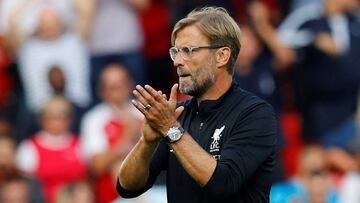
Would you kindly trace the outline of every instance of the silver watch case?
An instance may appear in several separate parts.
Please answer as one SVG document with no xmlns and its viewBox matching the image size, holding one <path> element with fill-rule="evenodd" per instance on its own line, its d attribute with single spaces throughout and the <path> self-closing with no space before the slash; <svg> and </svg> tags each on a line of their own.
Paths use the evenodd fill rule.
<svg viewBox="0 0 360 203">
<path fill-rule="evenodd" d="M 172 127 L 168 130 L 168 131 L 165 137 L 166 141 L 169 143 L 173 143 L 177 141 L 181 138 L 185 131 L 183 128 L 179 127 L 180 128 Z"/>
</svg>

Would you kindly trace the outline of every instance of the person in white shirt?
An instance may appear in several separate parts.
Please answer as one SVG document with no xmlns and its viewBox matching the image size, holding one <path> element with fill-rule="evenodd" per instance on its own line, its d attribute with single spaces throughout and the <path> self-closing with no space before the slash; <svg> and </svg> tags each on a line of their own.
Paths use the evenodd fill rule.
<svg viewBox="0 0 360 203">
<path fill-rule="evenodd" d="M 110 202 L 118 197 L 114 187 L 110 186 L 116 184 L 116 176 L 119 165 L 140 136 L 142 119 L 141 115 L 130 102 L 132 86 L 131 78 L 125 67 L 117 64 L 111 64 L 106 66 L 100 76 L 100 86 L 99 91 L 104 101 L 91 109 L 84 115 L 80 128 L 81 136 L 81 143 L 84 154 L 89 164 L 90 172 L 95 176 L 95 193 L 98 202 Z"/>
<path fill-rule="evenodd" d="M 52 91 L 47 76 L 50 69 L 55 65 L 59 66 L 64 73 L 68 84 L 65 88 L 65 96 L 78 106 L 85 108 L 90 104 L 91 98 L 90 94 L 89 71 L 89 56 L 85 42 L 82 36 L 86 35 L 84 29 L 81 30 L 77 22 L 81 22 L 83 18 L 79 13 L 74 2 L 69 0 L 59 1 L 52 0 L 50 1 L 34 0 L 28 1 L 19 1 L 5 0 L 2 4 L 2 16 L 4 20 L 2 25 L 3 31 L 11 48 L 13 49 L 17 56 L 20 78 L 23 85 L 26 105 L 30 112 L 37 113 L 41 107 L 52 95 Z"/>
</svg>

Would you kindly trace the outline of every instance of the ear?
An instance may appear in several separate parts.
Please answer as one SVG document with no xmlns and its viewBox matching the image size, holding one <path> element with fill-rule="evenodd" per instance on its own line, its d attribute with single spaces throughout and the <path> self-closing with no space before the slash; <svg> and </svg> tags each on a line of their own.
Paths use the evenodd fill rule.
<svg viewBox="0 0 360 203">
<path fill-rule="evenodd" d="M 228 47 L 222 47 L 217 50 L 215 60 L 216 58 L 216 65 L 217 67 L 221 67 L 226 66 L 230 59 L 231 55 L 231 49 Z"/>
</svg>

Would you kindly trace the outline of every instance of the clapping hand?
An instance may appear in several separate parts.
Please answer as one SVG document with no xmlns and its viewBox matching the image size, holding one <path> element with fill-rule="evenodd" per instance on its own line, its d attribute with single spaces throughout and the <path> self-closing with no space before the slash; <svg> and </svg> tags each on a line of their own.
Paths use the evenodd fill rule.
<svg viewBox="0 0 360 203">
<path fill-rule="evenodd" d="M 178 84 L 176 84 L 172 87 L 169 99 L 160 91 L 157 91 L 149 85 L 145 85 L 144 87 L 137 85 L 133 93 L 137 100 L 132 100 L 133 105 L 145 116 L 145 120 L 143 128 L 144 137 L 146 141 L 151 142 L 157 141 L 161 139 L 167 132 L 170 127 L 177 127 L 181 125 L 177 122 L 177 118 L 180 116 L 184 109 L 185 108 L 181 106 L 176 108 L 177 96 L 177 92 Z"/>
</svg>

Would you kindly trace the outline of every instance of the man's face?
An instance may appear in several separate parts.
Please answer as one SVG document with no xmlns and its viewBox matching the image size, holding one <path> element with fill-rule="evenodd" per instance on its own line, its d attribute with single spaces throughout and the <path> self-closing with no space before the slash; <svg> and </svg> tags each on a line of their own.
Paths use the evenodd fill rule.
<svg viewBox="0 0 360 203">
<path fill-rule="evenodd" d="M 5 183 L 1 189 L 0 194 L 0 202 L 13 203 L 25 203 L 29 202 L 30 196 L 30 187 L 25 180 L 13 180 Z"/>
<path fill-rule="evenodd" d="M 58 102 L 54 102 L 47 108 L 41 116 L 41 124 L 43 129 L 47 132 L 54 135 L 60 135 L 69 131 L 71 124 L 71 117 L 70 115 L 66 109 L 67 108 L 64 103 Z"/>
<path fill-rule="evenodd" d="M 197 97 L 202 96 L 206 91 L 206 90 L 214 84 L 216 80 L 216 70 L 213 57 L 214 52 L 209 49 L 198 49 L 194 50 L 190 58 L 186 60 L 182 58 L 181 54 L 178 54 L 174 61 L 174 64 L 177 69 L 177 73 L 179 77 L 179 88 L 182 93 Z M 208 40 L 200 31 L 196 26 L 192 25 L 184 28 L 178 31 L 177 36 L 175 42 L 175 47 L 181 48 L 187 46 L 209 46 Z"/>
<path fill-rule="evenodd" d="M 102 95 L 104 99 L 107 102 L 114 105 L 120 105 L 128 102 L 129 99 L 131 94 L 131 83 L 129 78 L 129 75 L 125 72 L 124 68 L 120 69 L 117 65 L 109 65 L 107 70 L 103 73 L 102 78 Z"/>
</svg>

